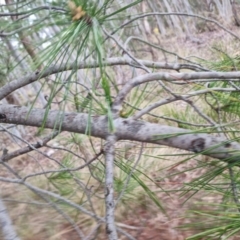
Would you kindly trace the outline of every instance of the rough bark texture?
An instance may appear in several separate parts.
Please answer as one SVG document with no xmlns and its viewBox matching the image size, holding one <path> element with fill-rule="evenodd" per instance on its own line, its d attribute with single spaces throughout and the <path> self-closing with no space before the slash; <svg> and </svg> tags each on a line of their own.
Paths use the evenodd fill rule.
<svg viewBox="0 0 240 240">
<path fill-rule="evenodd" d="M 226 139 L 208 134 L 204 133 L 195 133 L 185 129 L 161 125 L 137 120 L 118 118 L 114 120 L 115 135 L 118 140 L 131 140 L 158 144 L 186 150 L 211 156 L 219 159 L 233 161 L 238 161 L 239 157 L 240 144 L 236 142 L 232 142 Z M 55 111 L 46 112 L 46 110 L 40 109 L 29 109 L 26 107 L 7 105 L 0 105 L 0 122 L 30 126 L 41 127 L 44 123 L 45 128 L 58 129 L 62 131 L 66 131 L 92 135 L 92 136 L 104 139 L 109 135 L 108 126 L 108 121 L 106 116 L 91 116 L 91 124 L 89 125 L 89 115 L 84 113 L 63 112 Z"/>
</svg>

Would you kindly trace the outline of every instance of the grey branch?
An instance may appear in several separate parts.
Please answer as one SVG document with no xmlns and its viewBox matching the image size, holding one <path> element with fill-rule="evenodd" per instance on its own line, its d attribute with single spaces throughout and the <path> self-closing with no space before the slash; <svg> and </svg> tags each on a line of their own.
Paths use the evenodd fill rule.
<svg viewBox="0 0 240 240">
<path fill-rule="evenodd" d="M 87 63 L 84 61 L 77 63 L 75 62 L 68 65 L 63 64 L 58 66 L 53 66 L 43 70 L 41 72 L 37 71 L 29 74 L 19 79 L 14 80 L 6 84 L 0 88 L 0 100 L 2 99 L 14 91 L 18 89 L 34 82 L 40 79 L 57 73 L 75 69 L 98 68 L 99 64 L 95 61 L 92 61 Z M 184 73 L 172 73 L 162 72 L 142 75 L 136 79 L 135 78 L 131 80 L 131 84 L 135 84 L 137 85 L 146 82 L 157 80 L 162 80 L 178 82 L 182 80 L 183 84 L 185 80 L 208 79 L 218 79 L 222 80 L 233 79 L 240 79 L 240 72 L 238 71 L 236 72 L 206 72 Z M 160 69 L 170 69 L 174 70 L 187 69 L 195 68 L 193 65 L 179 64 L 173 64 L 157 62 L 147 61 L 137 59 L 139 63 L 149 68 Z M 137 65 L 135 61 L 131 60 L 127 60 L 124 58 L 109 58 L 102 63 L 106 66 L 125 65 L 133 66 L 137 68 L 141 66 Z"/>
<path fill-rule="evenodd" d="M 122 107 L 121 107 L 124 100 L 128 93 L 135 87 L 141 84 L 153 81 L 160 80 L 165 81 L 169 81 L 173 82 L 177 80 L 182 80 L 182 82 L 186 82 L 190 84 L 191 80 L 201 79 L 217 79 L 221 80 L 234 79 L 240 79 L 240 73 L 239 71 L 237 72 L 203 72 L 181 73 L 173 73 L 163 72 L 151 73 L 138 76 L 128 81 L 123 87 L 118 94 L 112 106 L 112 109 L 114 113 L 115 114 L 119 113 Z"/>
<path fill-rule="evenodd" d="M 223 160 L 229 160 L 234 161 L 239 159 L 240 149 L 240 144 L 236 142 L 230 141 L 224 138 L 214 136 L 210 134 L 193 132 L 186 129 L 156 124 L 132 119 L 116 118 L 113 122 L 115 130 L 114 134 L 118 140 L 130 140 L 142 142 L 153 143 L 181 149 L 199 153 L 217 158 Z M 59 128 L 58 131 L 66 131 L 84 134 L 89 133 L 95 137 L 105 139 L 109 136 L 108 121 L 107 116 L 101 116 L 93 115 L 91 118 L 91 123 L 89 123 L 89 115 L 84 113 L 64 112 L 56 111 L 58 110 L 49 111 L 45 120 L 45 110 L 41 109 L 28 109 L 30 108 L 11 105 L 0 105 L 0 122 L 3 123 L 17 124 L 22 125 L 40 127 L 46 119 L 46 121 L 44 127 L 52 129 Z"/>
<path fill-rule="evenodd" d="M 27 153 L 35 149 L 40 148 L 46 145 L 46 143 L 50 141 L 59 134 L 58 133 L 56 130 L 55 132 L 49 135 L 40 141 L 39 141 L 36 143 L 30 145 L 24 148 L 21 148 L 10 153 L 3 154 L 3 155 L 4 156 L 0 157 L 0 161 L 6 162 L 13 158 Z M 31 147 L 32 146 L 34 147 Z"/>
<path fill-rule="evenodd" d="M 56 73 L 70 70 L 75 69 L 95 68 L 99 67 L 99 63 L 96 62 L 98 61 L 93 61 L 86 63 L 85 61 L 81 61 L 78 63 L 74 62 L 70 64 L 66 65 L 61 65 L 50 67 L 46 69 L 45 69 L 41 72 L 37 71 L 28 75 L 23 77 L 24 78 L 17 79 L 5 85 L 4 87 L 0 88 L 0 99 L 2 99 L 12 92 L 19 88 L 27 85 L 33 82 L 38 80 L 38 79 L 46 77 Z M 143 60 L 137 59 L 139 63 L 147 67 L 157 69 L 170 69 L 178 71 L 181 69 L 190 69 L 195 70 L 196 66 L 194 65 L 188 64 L 184 64 L 156 62 L 145 60 Z M 121 65 L 126 65 L 133 66 L 137 68 L 141 66 L 137 65 L 135 61 L 129 59 L 129 60 L 123 57 L 119 57 L 117 58 L 108 58 L 108 59 L 104 61 L 104 65 L 108 66 Z"/>
<path fill-rule="evenodd" d="M 106 232 L 108 236 L 108 239 L 112 240 L 116 240 L 118 239 L 117 234 L 114 217 L 115 206 L 114 195 L 114 188 L 113 190 L 114 184 L 114 166 L 115 148 L 114 143 L 115 145 L 116 139 L 114 135 L 110 135 L 106 137 L 105 154 L 105 170 L 106 174 L 105 181 L 105 196 L 106 216 Z"/>
</svg>

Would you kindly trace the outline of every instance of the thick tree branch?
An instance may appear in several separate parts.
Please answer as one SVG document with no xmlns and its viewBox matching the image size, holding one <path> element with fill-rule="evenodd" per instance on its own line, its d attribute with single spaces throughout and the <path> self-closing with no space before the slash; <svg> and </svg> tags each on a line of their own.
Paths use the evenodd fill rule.
<svg viewBox="0 0 240 240">
<path fill-rule="evenodd" d="M 124 91 L 130 86 L 130 90 L 136 85 L 138 85 L 142 83 L 161 79 L 162 80 L 175 82 L 177 83 L 187 81 L 204 79 L 213 80 L 217 79 L 221 80 L 234 79 L 240 79 L 240 71 L 234 72 L 204 72 L 182 73 L 173 73 L 163 72 L 153 73 L 142 75 L 138 77 L 131 80 L 132 81 L 125 86 Z M 21 78 L 10 82 L 6 84 L 0 88 L 0 100 L 16 90 L 40 79 L 58 73 L 70 70 L 77 69 L 98 68 L 100 64 L 95 61 L 91 61 L 87 63 L 84 61 L 77 63 L 66 64 L 51 67 L 43 69 L 41 72 L 37 70 L 37 71 Z M 183 64 L 171 64 L 167 63 L 155 62 L 145 60 L 141 60 L 137 59 L 139 63 L 147 67 L 157 69 L 173 69 L 171 70 L 190 69 L 195 67 L 193 65 Z M 125 65 L 133 66 L 140 69 L 140 65 L 137 65 L 135 61 L 122 58 L 109 58 L 102 63 L 106 66 Z"/>
<path fill-rule="evenodd" d="M 118 118 L 114 120 L 115 133 L 114 133 L 118 140 L 131 140 L 143 142 L 154 143 L 167 146 L 195 152 L 201 152 L 202 154 L 211 156 L 219 159 L 235 161 L 239 160 L 240 148 L 240 143 L 229 141 L 229 140 L 204 133 L 195 133 L 185 129 L 173 127 L 130 119 Z M 56 129 L 56 128 L 62 131 L 66 131 L 92 135 L 92 136 L 104 139 L 109 135 L 107 116 L 92 116 L 90 125 L 89 123 L 89 115 L 84 113 L 64 112 L 56 111 L 49 111 L 47 117 L 45 116 L 46 111 L 42 109 L 33 109 L 30 111 L 27 107 L 23 107 L 10 105 L 0 105 L 0 123 L 10 123 L 22 125 L 39 127 L 43 125 L 45 118 L 46 118 L 45 125 L 46 128 Z"/>
<path fill-rule="evenodd" d="M 21 78 L 16 80 L 12 81 L 1 88 L 0 89 L 0 99 L 2 99 L 12 92 L 20 88 L 40 79 L 51 75 L 65 71 L 76 69 L 94 68 L 98 68 L 100 64 L 96 62 L 98 61 L 94 61 L 86 63 L 85 61 L 81 61 L 77 65 L 76 62 L 66 65 L 60 65 L 47 68 L 43 69 L 41 72 L 37 71 Z M 145 60 L 140 60 L 138 59 L 139 62 L 145 66 L 150 68 L 159 69 L 170 69 L 178 71 L 181 69 L 190 69 L 194 70 L 195 66 L 190 64 L 175 64 L 177 63 L 172 64 L 168 63 L 156 62 Z M 110 58 L 104 61 L 104 65 L 106 66 L 125 65 L 133 66 L 137 68 L 141 66 L 137 65 L 135 61 L 131 60 L 127 60 L 127 59 L 123 57 L 118 57 L 120 58 Z"/>
<path fill-rule="evenodd" d="M 193 80 L 200 79 L 217 79 L 221 80 L 232 79 L 239 79 L 240 77 L 240 73 L 239 71 L 237 72 L 203 72 L 181 73 L 172 73 L 164 72 L 150 73 L 138 76 L 128 81 L 119 92 L 112 105 L 112 109 L 115 114 L 119 113 L 120 112 L 123 101 L 129 92 L 135 87 L 139 85 L 144 83 L 158 80 L 162 80 L 169 81 L 173 82 L 177 80 L 182 80 L 183 82 L 190 83 L 192 79 Z"/>
</svg>

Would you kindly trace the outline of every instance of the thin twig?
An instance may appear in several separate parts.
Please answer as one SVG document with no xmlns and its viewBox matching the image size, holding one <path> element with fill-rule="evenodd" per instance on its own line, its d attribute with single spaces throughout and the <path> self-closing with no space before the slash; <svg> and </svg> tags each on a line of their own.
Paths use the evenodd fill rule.
<svg viewBox="0 0 240 240">
<path fill-rule="evenodd" d="M 118 238 L 115 223 L 114 212 L 115 208 L 114 197 L 114 179 L 113 175 L 114 171 L 114 158 L 115 156 L 114 151 L 115 153 L 114 145 L 116 141 L 116 137 L 113 135 L 109 135 L 106 139 L 106 143 L 104 153 L 105 151 L 105 166 L 106 164 L 105 170 L 106 174 L 105 179 L 105 191 L 106 219 L 106 231 L 109 240 L 117 240 Z"/>
</svg>

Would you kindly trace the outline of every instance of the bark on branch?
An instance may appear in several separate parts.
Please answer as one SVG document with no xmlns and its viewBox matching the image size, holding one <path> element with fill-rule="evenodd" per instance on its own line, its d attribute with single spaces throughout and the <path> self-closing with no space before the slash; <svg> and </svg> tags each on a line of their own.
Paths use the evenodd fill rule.
<svg viewBox="0 0 240 240">
<path fill-rule="evenodd" d="M 173 127 L 151 123 L 132 119 L 116 118 L 114 121 L 114 126 L 115 130 L 114 134 L 118 140 L 131 140 L 158 144 L 181 149 L 199 153 L 223 160 L 234 161 L 238 161 L 240 157 L 240 144 L 229 140 L 204 133 L 195 133 L 185 129 Z M 88 134 L 95 137 L 106 139 L 109 134 L 107 116 L 91 116 L 91 122 L 89 125 L 89 115 L 85 113 L 64 112 L 56 111 L 56 110 L 48 112 L 47 116 L 45 116 L 46 110 L 40 109 L 31 109 L 31 112 L 27 107 L 23 107 L 11 105 L 0 105 L 0 122 L 14 124 L 29 126 L 42 127 L 45 118 L 45 123 L 44 127 L 54 129 L 58 129 L 62 131 L 66 131 L 84 134 Z"/>
<path fill-rule="evenodd" d="M 206 79 L 210 80 L 217 79 L 221 80 L 236 79 L 240 79 L 240 71 L 236 71 L 234 72 L 200 72 L 178 73 L 173 73 L 163 72 L 153 73 L 142 75 L 136 78 L 132 79 L 130 83 L 124 86 L 124 90 L 121 91 L 121 93 L 130 87 L 130 89 L 137 85 L 147 82 L 159 80 L 171 81 L 172 82 L 185 81 L 189 81 L 199 79 Z M 93 61 L 86 63 L 85 61 L 82 61 L 78 63 L 75 62 L 70 64 L 65 65 L 65 64 L 57 66 L 52 66 L 48 68 L 41 71 L 38 70 L 23 77 L 19 79 L 14 80 L 6 84 L 0 88 L 0 100 L 4 98 L 11 93 L 18 89 L 48 76 L 58 73 L 75 69 L 79 69 L 98 68 L 100 64 L 95 61 Z M 186 68 L 189 69 L 193 69 L 197 67 L 192 65 L 168 64 L 159 62 L 155 62 L 139 60 L 137 61 L 147 67 L 157 69 L 167 69 L 178 70 Z M 103 61 L 103 65 L 107 66 L 124 65 L 128 65 L 136 67 L 140 67 L 136 62 L 122 58 L 110 58 Z"/>
</svg>

